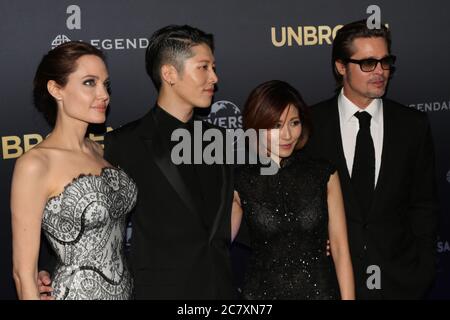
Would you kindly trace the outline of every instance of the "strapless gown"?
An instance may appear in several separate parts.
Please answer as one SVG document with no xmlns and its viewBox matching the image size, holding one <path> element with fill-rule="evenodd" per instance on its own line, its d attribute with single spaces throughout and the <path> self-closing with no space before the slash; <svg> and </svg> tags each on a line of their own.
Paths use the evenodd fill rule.
<svg viewBox="0 0 450 320">
<path fill-rule="evenodd" d="M 44 210 L 42 227 L 46 236 L 55 252 L 58 259 L 58 264 L 54 273 L 52 285 L 54 289 L 53 294 L 57 300 L 123 300 L 130 299 L 132 295 L 133 283 L 124 255 L 124 240 L 126 228 L 127 215 L 135 205 L 137 196 L 137 187 L 131 178 L 120 168 L 104 167 L 99 175 L 80 175 L 65 187 L 62 193 L 49 199 Z"/>
</svg>

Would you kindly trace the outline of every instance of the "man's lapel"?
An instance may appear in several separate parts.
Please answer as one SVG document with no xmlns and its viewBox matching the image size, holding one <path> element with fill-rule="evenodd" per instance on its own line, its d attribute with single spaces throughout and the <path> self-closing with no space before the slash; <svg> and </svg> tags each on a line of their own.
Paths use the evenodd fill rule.
<svg viewBox="0 0 450 320">
<path fill-rule="evenodd" d="M 214 222 L 210 232 L 209 242 L 211 242 L 220 224 L 221 219 L 224 214 L 230 210 L 230 206 L 233 200 L 234 199 L 230 199 L 229 195 L 234 193 L 229 189 L 233 187 L 233 180 L 232 182 L 233 176 L 231 167 L 224 164 L 220 165 L 222 182 L 221 184 L 220 199 L 220 203 L 216 212 Z M 230 236 L 231 234 L 231 224 L 230 226 Z"/>
<path fill-rule="evenodd" d="M 338 105 L 338 99 L 336 96 L 332 104 L 331 125 L 330 125 L 332 132 L 331 131 L 332 136 L 336 138 L 331 147 L 331 148 L 335 148 L 336 160 L 336 164 L 340 170 L 339 169 L 340 176 L 339 176 L 344 198 L 346 198 L 349 205 L 353 208 L 355 208 L 360 212 L 360 207 L 355 194 L 351 179 L 344 152 L 343 145 L 343 140 L 341 131 L 340 126 L 340 121 Z M 346 213 L 348 217 L 355 210 L 350 210 L 349 206 L 346 206 Z M 351 217 L 356 218 L 362 218 L 359 214 Z"/>
<path fill-rule="evenodd" d="M 144 118 L 142 123 L 141 134 L 141 139 L 150 152 L 149 153 L 156 164 L 185 205 L 188 209 L 204 223 L 204 222 L 201 216 L 201 212 L 197 206 L 191 194 L 191 192 L 187 187 L 181 176 L 177 166 L 172 161 L 170 155 L 170 150 L 166 150 L 162 143 L 160 135 L 158 133 L 158 125 L 154 115 L 154 107 Z M 194 193 L 196 190 L 192 190 Z"/>
<path fill-rule="evenodd" d="M 392 118 L 392 109 L 386 106 L 387 102 L 383 99 L 383 143 L 380 170 L 376 187 L 374 193 L 372 207 L 370 213 L 371 214 L 378 211 L 378 207 L 383 197 L 384 190 L 387 190 L 386 184 L 389 179 L 388 172 L 394 172 L 391 167 L 392 161 L 391 157 L 395 154 L 396 149 L 401 145 L 395 145 L 395 129 L 396 131 L 395 122 Z"/>
</svg>

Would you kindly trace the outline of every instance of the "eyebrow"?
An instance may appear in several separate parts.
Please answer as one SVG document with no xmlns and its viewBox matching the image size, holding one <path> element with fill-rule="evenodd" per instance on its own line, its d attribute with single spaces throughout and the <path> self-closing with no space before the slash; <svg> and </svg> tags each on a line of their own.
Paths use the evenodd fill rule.
<svg viewBox="0 0 450 320">
<path fill-rule="evenodd" d="M 368 56 L 370 57 L 360 59 L 356 59 L 358 60 L 373 59 L 380 60 L 377 58 L 373 56 Z M 388 54 L 386 55 L 381 58 L 380 59 L 382 59 L 390 56 L 390 54 Z"/>
<path fill-rule="evenodd" d="M 95 75 L 87 75 L 82 77 L 83 78 L 94 78 L 99 79 L 99 77 Z"/>
<path fill-rule="evenodd" d="M 212 61 L 207 59 L 203 59 L 196 62 L 200 63 L 204 62 L 208 63 L 215 64 L 215 61 Z"/>
<path fill-rule="evenodd" d="M 298 119 L 299 121 L 300 117 L 298 116 L 294 117 L 293 117 L 289 119 L 284 120 L 286 121 L 290 121 Z M 279 120 L 278 119 L 278 123 L 285 123 L 283 121 Z"/>
<path fill-rule="evenodd" d="M 100 78 L 99 76 L 93 75 L 85 75 L 87 76 L 83 76 L 82 79 L 90 78 L 94 78 L 99 80 Z M 109 76 L 103 81 L 108 81 L 110 80 Z"/>
</svg>

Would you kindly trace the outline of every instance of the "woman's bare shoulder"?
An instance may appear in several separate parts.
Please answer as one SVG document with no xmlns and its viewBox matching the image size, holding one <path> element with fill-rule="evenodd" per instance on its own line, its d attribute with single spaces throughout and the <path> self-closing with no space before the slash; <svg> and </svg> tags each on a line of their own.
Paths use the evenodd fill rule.
<svg viewBox="0 0 450 320">
<path fill-rule="evenodd" d="M 43 175 L 48 171 L 51 158 L 51 156 L 46 148 L 34 147 L 25 153 L 17 159 L 15 166 L 15 174 L 26 174 L 30 179 L 37 176 L 39 177 Z"/>
</svg>

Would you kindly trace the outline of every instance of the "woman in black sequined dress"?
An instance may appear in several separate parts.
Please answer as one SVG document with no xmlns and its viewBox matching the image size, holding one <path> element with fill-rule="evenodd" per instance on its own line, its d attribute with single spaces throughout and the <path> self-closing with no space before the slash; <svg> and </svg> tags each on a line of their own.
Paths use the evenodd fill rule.
<svg viewBox="0 0 450 320">
<path fill-rule="evenodd" d="M 241 206 L 242 210 L 233 210 L 233 235 L 237 232 L 243 210 L 243 221 L 248 229 L 252 251 L 243 286 L 243 298 L 251 299 L 354 299 L 354 289 L 353 274 L 348 245 L 344 210 L 339 181 L 335 168 L 328 161 L 311 158 L 301 150 L 307 139 L 310 128 L 306 106 L 298 92 L 287 83 L 280 81 L 269 81 L 258 86 L 249 96 L 244 111 L 244 129 L 269 129 L 267 135 L 267 144 L 271 161 L 276 163 L 278 170 L 274 175 L 261 175 L 262 164 L 247 164 L 237 168 L 235 185 L 236 193 L 235 209 Z M 279 134 L 279 150 L 271 150 L 270 143 Z M 326 255 L 327 238 L 330 240 L 332 258 Z"/>
</svg>

